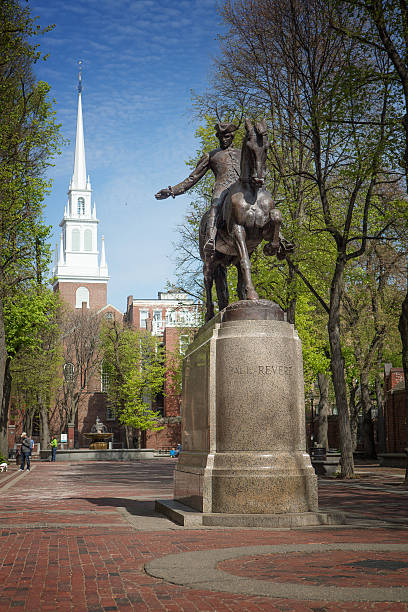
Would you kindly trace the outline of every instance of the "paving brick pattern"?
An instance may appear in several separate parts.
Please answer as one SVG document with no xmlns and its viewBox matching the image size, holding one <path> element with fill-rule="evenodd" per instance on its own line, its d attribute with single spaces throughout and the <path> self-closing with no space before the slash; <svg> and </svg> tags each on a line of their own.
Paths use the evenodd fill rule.
<svg viewBox="0 0 408 612">
<path fill-rule="evenodd" d="M 99 612 L 111 610 L 229 611 L 333 612 L 359 610 L 408 612 L 407 602 L 355 602 L 299 601 L 292 598 L 282 599 L 217 592 L 175 585 L 146 575 L 144 565 L 159 557 L 191 551 L 205 551 L 230 547 L 303 543 L 319 544 L 323 552 L 311 555 L 263 555 L 257 560 L 240 557 L 230 561 L 229 571 L 246 571 L 252 579 L 273 580 L 273 573 L 287 583 L 310 579 L 313 584 L 332 582 L 338 586 L 344 581 L 387 586 L 407 584 L 407 568 L 400 565 L 407 561 L 406 556 L 393 553 L 359 553 L 330 550 L 324 553 L 324 547 L 337 542 L 397 544 L 408 540 L 407 519 L 407 493 L 402 487 L 402 471 L 377 471 L 367 466 L 359 479 L 350 483 L 321 480 L 321 507 L 334 507 L 362 517 L 366 524 L 359 526 L 357 519 L 350 527 L 295 530 L 221 529 L 217 528 L 187 529 L 176 526 L 154 512 L 154 499 L 171 498 L 174 463 L 169 458 L 137 463 L 37 463 L 30 473 L 13 473 L 10 485 L 9 475 L 0 474 L 0 610 Z"/>
<path fill-rule="evenodd" d="M 325 551 L 321 553 L 291 553 L 289 559 L 287 554 L 270 554 L 252 557 L 245 557 L 221 562 L 217 565 L 218 569 L 234 575 L 268 581 L 351 587 L 355 587 L 357 583 L 359 587 L 393 587 L 408 586 L 408 554 L 395 553 L 341 551 Z"/>
</svg>

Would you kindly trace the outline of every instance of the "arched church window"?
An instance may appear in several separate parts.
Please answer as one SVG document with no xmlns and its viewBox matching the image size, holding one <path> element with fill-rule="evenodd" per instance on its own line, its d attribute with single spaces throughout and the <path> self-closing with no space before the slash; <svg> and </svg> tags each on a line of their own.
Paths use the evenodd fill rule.
<svg viewBox="0 0 408 612">
<path fill-rule="evenodd" d="M 75 307 L 78 308 L 82 308 L 82 303 L 85 302 L 87 306 L 88 309 L 89 307 L 89 290 L 85 287 L 79 287 L 76 291 L 76 302 Z"/>
<path fill-rule="evenodd" d="M 92 251 L 92 230 L 88 229 L 86 229 L 84 233 L 84 250 L 87 251 Z"/>
<path fill-rule="evenodd" d="M 79 229 L 73 229 L 72 232 L 72 251 L 80 251 L 80 233 Z"/>
<path fill-rule="evenodd" d="M 83 197 L 79 197 L 78 200 L 78 216 L 83 215 L 85 215 L 85 201 Z"/>
</svg>

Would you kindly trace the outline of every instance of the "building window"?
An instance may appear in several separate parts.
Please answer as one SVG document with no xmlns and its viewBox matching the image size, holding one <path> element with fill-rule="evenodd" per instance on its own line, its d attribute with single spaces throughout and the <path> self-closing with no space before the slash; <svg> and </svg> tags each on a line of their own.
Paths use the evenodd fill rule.
<svg viewBox="0 0 408 612">
<path fill-rule="evenodd" d="M 182 355 L 184 355 L 190 343 L 190 337 L 187 335 L 180 335 L 179 343 L 180 353 Z"/>
<path fill-rule="evenodd" d="M 106 313 L 105 314 L 105 319 L 110 320 L 112 320 L 114 317 L 112 312 L 108 312 Z"/>
<path fill-rule="evenodd" d="M 155 399 L 155 403 L 154 410 L 158 412 L 159 412 L 160 417 L 164 416 L 164 392 L 160 392 L 156 394 Z"/>
<path fill-rule="evenodd" d="M 115 408 L 108 403 L 106 407 L 106 420 L 111 420 L 111 421 L 116 419 L 116 413 Z"/>
<path fill-rule="evenodd" d="M 146 329 L 146 322 L 149 316 L 149 311 L 147 310 L 140 310 L 140 328 L 142 329 Z"/>
<path fill-rule="evenodd" d="M 102 361 L 101 370 L 101 392 L 107 393 L 109 386 L 109 372 L 103 362 Z"/>
<path fill-rule="evenodd" d="M 76 291 L 76 302 L 75 307 L 78 308 L 82 308 L 82 303 L 84 302 L 86 303 L 86 307 L 89 308 L 89 290 L 85 287 L 79 287 Z"/>
<path fill-rule="evenodd" d="M 63 372 L 64 378 L 66 382 L 71 382 L 74 380 L 74 376 L 75 370 L 74 365 L 69 362 L 64 364 L 63 368 Z"/>
<path fill-rule="evenodd" d="M 148 406 L 150 410 L 152 407 L 152 400 L 151 393 L 147 391 L 144 391 L 142 395 L 142 402 Z"/>
<path fill-rule="evenodd" d="M 92 251 L 92 232 L 90 229 L 86 229 L 84 233 L 84 250 L 87 251 Z"/>
<path fill-rule="evenodd" d="M 79 197 L 78 199 L 77 208 L 78 216 L 85 215 L 85 201 L 83 197 Z"/>
<path fill-rule="evenodd" d="M 166 311 L 166 315 L 165 319 L 166 321 L 166 325 L 171 325 L 175 323 L 176 321 L 176 313 L 173 309 L 169 308 Z"/>
<path fill-rule="evenodd" d="M 72 232 L 72 251 L 80 251 L 80 233 L 79 229 L 73 229 Z"/>
</svg>

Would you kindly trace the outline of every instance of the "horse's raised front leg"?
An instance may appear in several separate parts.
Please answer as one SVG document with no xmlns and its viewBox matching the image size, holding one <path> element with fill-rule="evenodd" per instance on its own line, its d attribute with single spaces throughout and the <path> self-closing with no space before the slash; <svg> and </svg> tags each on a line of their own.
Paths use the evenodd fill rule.
<svg viewBox="0 0 408 612">
<path fill-rule="evenodd" d="M 212 297 L 212 289 L 214 277 L 213 274 L 213 269 L 211 265 L 210 258 L 206 258 L 204 261 L 203 270 L 205 290 L 206 292 L 206 314 L 205 318 L 206 322 L 214 317 L 214 305 Z"/>
<path fill-rule="evenodd" d="M 246 243 L 246 235 L 245 230 L 242 225 L 234 224 L 232 232 L 238 252 L 243 279 L 243 284 L 245 289 L 246 299 L 251 300 L 255 300 L 259 299 L 252 283 L 251 272 L 251 265 Z"/>
<path fill-rule="evenodd" d="M 278 252 L 280 243 L 279 241 L 280 229 L 282 221 L 282 215 L 278 209 L 272 209 L 270 212 L 270 228 L 268 232 L 264 235 L 264 239 L 268 241 L 264 248 L 264 253 L 267 255 L 274 255 Z"/>
</svg>

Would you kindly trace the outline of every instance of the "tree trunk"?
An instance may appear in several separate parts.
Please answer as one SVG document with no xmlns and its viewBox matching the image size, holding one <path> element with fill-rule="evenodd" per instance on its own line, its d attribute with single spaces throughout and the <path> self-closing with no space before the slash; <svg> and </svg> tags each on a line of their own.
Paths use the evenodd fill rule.
<svg viewBox="0 0 408 612">
<path fill-rule="evenodd" d="M 125 434 L 126 448 L 130 449 L 134 448 L 133 439 L 134 432 L 132 427 L 127 425 L 125 425 Z"/>
<path fill-rule="evenodd" d="M 353 454 L 356 450 L 358 441 L 358 419 L 359 407 L 356 403 L 356 393 L 359 385 L 350 384 L 349 391 L 349 401 L 350 419 L 350 423 L 352 440 L 352 444 Z"/>
<path fill-rule="evenodd" d="M 369 389 L 367 372 L 362 372 L 360 375 L 360 382 L 361 404 L 363 419 L 362 427 L 363 443 L 363 448 L 366 455 L 370 458 L 376 459 L 376 455 L 373 424 L 372 419 L 372 407 Z"/>
<path fill-rule="evenodd" d="M 12 378 L 10 370 L 11 359 L 7 356 L 6 363 L 3 385 L 3 391 L 2 398 L 3 406 L 2 413 L 7 417 L 7 421 L 5 425 L 6 437 L 6 450 L 4 455 L 7 459 L 8 455 L 8 418 L 10 402 L 12 382 Z"/>
<path fill-rule="evenodd" d="M 328 440 L 328 427 L 329 399 L 329 379 L 324 373 L 318 373 L 318 382 L 320 393 L 320 398 L 318 406 L 319 413 L 318 414 L 318 442 L 319 446 L 325 448 L 327 452 L 329 447 Z"/>
<path fill-rule="evenodd" d="M 143 430 L 139 429 L 137 431 L 137 448 L 141 449 L 142 447 L 142 431 Z"/>
<path fill-rule="evenodd" d="M 408 414 L 408 290 L 407 293 L 402 304 L 402 309 L 398 325 L 402 343 L 402 362 L 405 379 L 405 414 L 406 430 L 405 451 L 407 454 L 407 458 L 405 478 L 405 486 L 408 487 Z"/>
<path fill-rule="evenodd" d="M 375 388 L 377 407 L 377 411 L 378 415 L 377 419 L 378 437 L 378 444 L 379 452 L 381 453 L 385 452 L 385 429 L 384 406 L 384 399 L 383 386 L 378 371 L 375 378 Z"/>
<path fill-rule="evenodd" d="M 33 419 L 33 411 L 30 407 L 30 409 L 26 411 L 24 415 L 23 426 L 24 431 L 26 432 L 29 437 L 31 437 L 32 433 Z"/>
<path fill-rule="evenodd" d="M 48 417 L 49 417 L 48 413 L 48 409 L 41 396 L 39 394 L 38 399 L 39 408 L 40 426 L 40 446 L 43 450 L 47 449 L 50 441 L 49 432 Z"/>
<path fill-rule="evenodd" d="M 0 454 L 7 458 L 8 456 L 8 413 L 9 407 L 8 403 L 3 396 L 6 373 L 7 363 L 8 360 L 5 337 L 4 319 L 3 312 L 3 303 L 0 298 Z"/>
<path fill-rule="evenodd" d="M 341 346 L 340 323 L 340 307 L 343 283 L 343 277 L 345 264 L 343 260 L 339 258 L 336 263 L 336 268 L 333 276 L 330 293 L 330 307 L 328 325 L 328 330 L 331 358 L 330 362 L 336 403 L 338 414 L 339 434 L 339 438 L 341 454 L 341 478 L 353 478 L 354 474 L 354 465 L 350 423 L 347 400 L 347 391 L 344 373 L 344 361 Z"/>
</svg>

